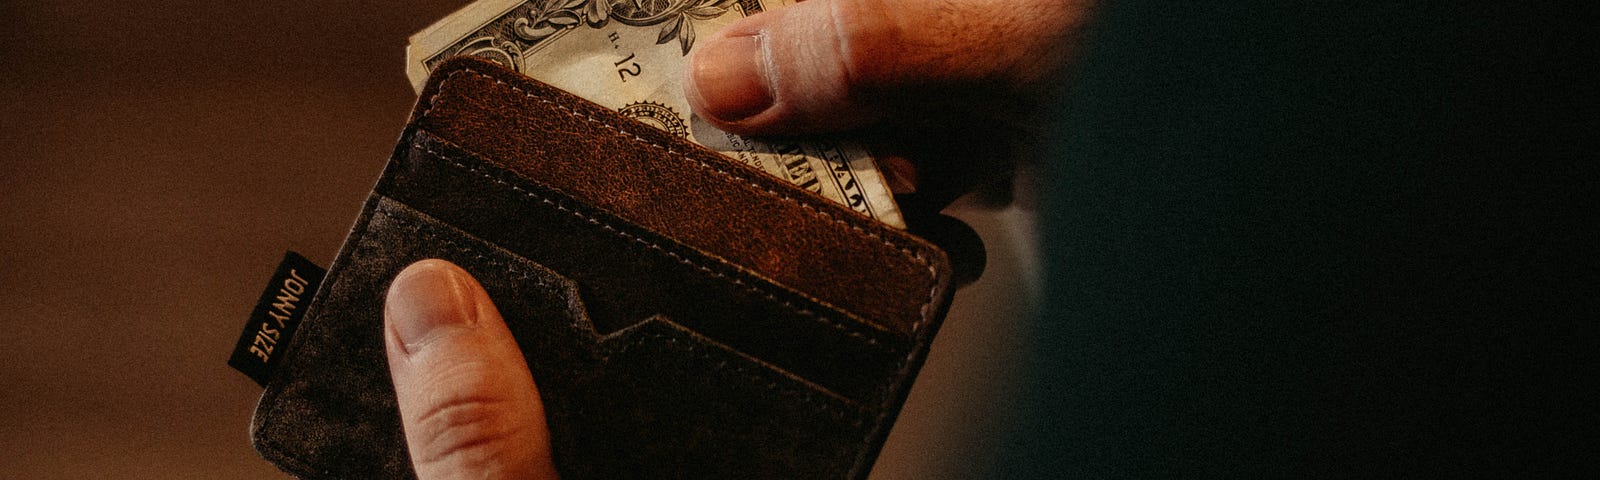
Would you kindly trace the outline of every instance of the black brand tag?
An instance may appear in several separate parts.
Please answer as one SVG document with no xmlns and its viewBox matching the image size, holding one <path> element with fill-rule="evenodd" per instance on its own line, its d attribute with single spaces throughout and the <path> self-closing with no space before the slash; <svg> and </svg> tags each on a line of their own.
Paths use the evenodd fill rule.
<svg viewBox="0 0 1600 480">
<path fill-rule="evenodd" d="M 325 270 L 296 253 L 288 251 L 254 309 L 227 363 L 265 387 L 301 320 L 305 311 L 324 276 Z"/>
</svg>

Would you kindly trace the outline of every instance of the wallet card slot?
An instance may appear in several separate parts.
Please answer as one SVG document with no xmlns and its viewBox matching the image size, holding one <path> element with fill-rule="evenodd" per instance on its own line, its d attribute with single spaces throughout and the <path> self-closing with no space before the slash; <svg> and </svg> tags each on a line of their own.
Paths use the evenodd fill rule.
<svg viewBox="0 0 1600 480">
<path fill-rule="evenodd" d="M 945 255 L 932 245 L 697 145 L 650 128 L 601 107 L 480 60 L 459 57 L 443 65 L 423 93 L 414 115 L 413 125 L 521 175 L 681 243 L 712 254 L 858 315 L 867 321 L 907 337 L 919 337 L 948 299 L 949 269 Z"/>
<path fill-rule="evenodd" d="M 596 329 L 603 334 L 619 331 L 661 314 L 690 329 L 813 382 L 854 401 L 877 405 L 891 393 L 883 380 L 903 370 L 911 340 L 877 328 L 846 313 L 719 259 L 689 248 L 499 168 L 430 137 L 426 132 L 413 132 L 412 149 L 397 158 L 377 191 L 576 280 Z"/>
<path fill-rule="evenodd" d="M 624 478 L 643 471 L 662 477 L 699 478 L 718 472 L 743 472 L 758 478 L 804 473 L 806 477 L 824 478 L 841 476 L 837 469 L 849 463 L 877 412 L 687 328 L 666 316 L 655 316 L 605 336 L 595 329 L 581 283 L 391 199 L 381 197 L 374 207 L 369 233 L 389 238 L 382 244 L 416 246 L 407 251 L 390 251 L 389 269 L 432 254 L 463 264 L 485 284 L 526 356 L 541 390 L 561 471 L 569 478 Z M 730 457 L 719 454 L 757 441 L 782 454 Z"/>
</svg>

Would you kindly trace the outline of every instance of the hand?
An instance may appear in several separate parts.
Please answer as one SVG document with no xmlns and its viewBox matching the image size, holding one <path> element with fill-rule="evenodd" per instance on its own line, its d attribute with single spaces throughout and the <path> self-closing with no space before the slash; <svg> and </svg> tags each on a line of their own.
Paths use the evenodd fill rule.
<svg viewBox="0 0 1600 480">
<path fill-rule="evenodd" d="M 534 381 L 508 328 L 482 287 L 467 272 L 443 260 L 422 260 L 401 271 L 388 290 L 385 311 L 385 341 L 390 372 L 394 384 L 411 461 L 419 479 L 484 478 L 556 479 L 543 412 Z"/>
<path fill-rule="evenodd" d="M 691 54 L 684 90 L 697 114 L 729 132 L 751 135 L 806 134 L 851 131 L 867 137 L 898 194 L 934 178 L 941 190 L 971 189 L 973 173 L 999 170 L 978 168 L 974 163 L 1010 160 L 1007 137 L 1030 127 L 1029 115 L 1065 82 L 1060 81 L 1075 52 L 1076 42 L 1091 2 L 1084 0 L 813 0 L 748 17 L 716 33 Z M 940 162 L 958 162 L 951 169 Z M 916 159 L 914 167 L 903 159 Z"/>
</svg>

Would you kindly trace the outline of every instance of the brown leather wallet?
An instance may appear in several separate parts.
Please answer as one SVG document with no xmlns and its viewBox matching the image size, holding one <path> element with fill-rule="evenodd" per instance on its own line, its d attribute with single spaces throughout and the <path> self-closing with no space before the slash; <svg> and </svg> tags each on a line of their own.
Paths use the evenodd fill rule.
<svg viewBox="0 0 1600 480">
<path fill-rule="evenodd" d="M 952 292 L 950 260 L 938 247 L 696 145 L 480 59 L 460 58 L 444 64 L 430 79 L 392 157 L 330 270 L 256 411 L 251 430 L 257 451 L 289 473 L 306 478 L 412 478 L 383 349 L 381 305 L 389 282 L 400 269 L 421 258 L 442 258 L 460 265 L 479 279 L 499 307 L 539 383 L 558 468 L 564 478 L 865 478 L 941 322 Z"/>
</svg>

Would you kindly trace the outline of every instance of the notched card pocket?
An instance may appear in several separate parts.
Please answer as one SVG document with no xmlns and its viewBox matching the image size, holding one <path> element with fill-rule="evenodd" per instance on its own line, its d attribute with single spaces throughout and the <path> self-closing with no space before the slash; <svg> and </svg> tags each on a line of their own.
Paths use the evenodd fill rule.
<svg viewBox="0 0 1600 480">
<path fill-rule="evenodd" d="M 696 477 L 734 470 L 762 476 L 839 476 L 846 472 L 829 470 L 847 464 L 873 413 L 848 399 L 691 330 L 660 314 L 643 317 L 639 322 L 607 334 L 596 330 L 588 315 L 579 284 L 558 273 L 386 197 L 377 197 L 339 278 L 325 290 L 312 327 L 321 331 L 307 336 L 288 368 L 302 371 L 297 380 L 277 386 L 275 398 L 263 406 L 295 405 L 299 411 L 261 411 L 257 427 L 262 449 L 296 460 L 296 474 L 394 478 L 411 476 L 391 386 L 384 375 L 327 375 L 332 372 L 384 372 L 381 308 L 385 289 L 372 290 L 367 285 L 384 285 L 409 263 L 428 258 L 445 258 L 472 273 L 494 300 L 523 351 L 540 388 L 562 472 L 575 478 L 626 478 L 648 471 L 667 477 Z M 755 444 L 771 455 L 717 456 L 705 452 L 744 450 Z M 361 451 L 374 457 L 359 462 L 337 461 Z M 286 446 L 273 439 L 291 436 L 301 443 Z M 323 375 L 305 375 L 305 370 L 320 370 Z M 382 471 L 363 470 L 377 464 Z"/>
</svg>

